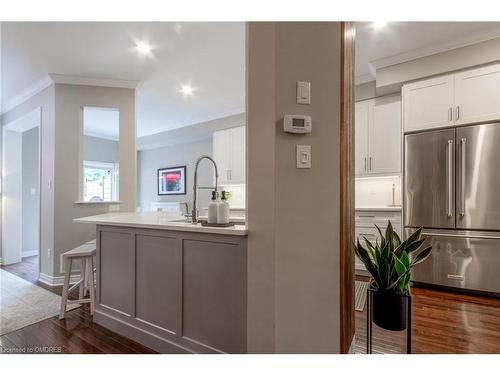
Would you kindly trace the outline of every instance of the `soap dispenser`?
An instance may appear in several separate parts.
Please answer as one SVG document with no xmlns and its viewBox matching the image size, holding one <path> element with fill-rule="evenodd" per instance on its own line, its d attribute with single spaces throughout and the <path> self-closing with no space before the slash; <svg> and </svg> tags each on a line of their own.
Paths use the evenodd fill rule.
<svg viewBox="0 0 500 375">
<path fill-rule="evenodd" d="M 218 208 L 219 204 L 217 201 L 217 191 L 215 190 L 213 191 L 212 192 L 212 196 L 211 200 L 208 205 L 208 223 L 211 224 L 215 224 L 219 221 L 217 220 L 218 216 Z"/>
<path fill-rule="evenodd" d="M 218 207 L 217 223 L 220 224 L 228 224 L 229 222 L 229 204 L 227 201 L 227 195 L 226 191 L 223 190 L 221 193 L 221 202 L 219 202 Z"/>
</svg>

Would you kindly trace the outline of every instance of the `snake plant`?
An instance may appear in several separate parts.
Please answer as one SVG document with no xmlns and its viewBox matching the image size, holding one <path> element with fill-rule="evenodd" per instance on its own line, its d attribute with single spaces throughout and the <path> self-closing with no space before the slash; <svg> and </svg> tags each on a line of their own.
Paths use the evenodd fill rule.
<svg viewBox="0 0 500 375">
<path fill-rule="evenodd" d="M 362 245 L 358 238 L 355 248 L 355 252 L 375 281 L 378 290 L 383 291 L 397 291 L 404 293 L 408 291 L 410 280 L 410 272 L 413 267 L 422 262 L 431 254 L 432 247 L 428 246 L 410 259 L 410 254 L 420 249 L 425 239 L 421 239 L 422 228 L 418 229 L 403 242 L 393 228 L 390 220 L 384 235 L 377 225 L 375 226 L 379 233 L 380 237 L 380 241 L 377 240 L 374 244 L 364 237 L 365 246 Z"/>
</svg>

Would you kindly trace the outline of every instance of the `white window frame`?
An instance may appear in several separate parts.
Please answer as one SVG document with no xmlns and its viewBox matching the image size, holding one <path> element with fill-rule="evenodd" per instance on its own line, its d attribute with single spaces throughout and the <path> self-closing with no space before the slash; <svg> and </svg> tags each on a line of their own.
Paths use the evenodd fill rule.
<svg viewBox="0 0 500 375">
<path fill-rule="evenodd" d="M 102 162 L 98 161 L 83 160 L 82 179 L 82 199 L 85 200 L 85 168 L 104 169 L 111 170 L 111 201 L 118 201 L 119 171 L 119 163 Z M 104 200 L 101 202 L 110 202 Z"/>
</svg>

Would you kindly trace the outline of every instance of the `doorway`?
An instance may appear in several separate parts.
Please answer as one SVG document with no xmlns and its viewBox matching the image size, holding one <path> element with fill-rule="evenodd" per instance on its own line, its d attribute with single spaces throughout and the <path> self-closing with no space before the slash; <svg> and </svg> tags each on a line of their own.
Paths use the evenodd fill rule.
<svg viewBox="0 0 500 375">
<path fill-rule="evenodd" d="M 2 265 L 6 266 L 6 270 L 16 273 L 21 273 L 28 278 L 38 280 L 39 266 L 40 238 L 40 194 L 41 108 L 37 108 L 27 114 L 3 126 L 2 133 L 2 168 L 3 172 L 2 185 Z"/>
</svg>

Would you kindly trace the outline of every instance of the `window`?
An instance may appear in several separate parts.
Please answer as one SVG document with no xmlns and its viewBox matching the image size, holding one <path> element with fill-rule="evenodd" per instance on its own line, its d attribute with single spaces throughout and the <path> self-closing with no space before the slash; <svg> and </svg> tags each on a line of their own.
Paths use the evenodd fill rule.
<svg viewBox="0 0 500 375">
<path fill-rule="evenodd" d="M 109 163 L 90 161 L 84 161 L 83 192 L 85 202 L 95 202 L 112 201 L 117 200 L 118 172 L 118 164 L 114 163 Z"/>
</svg>

